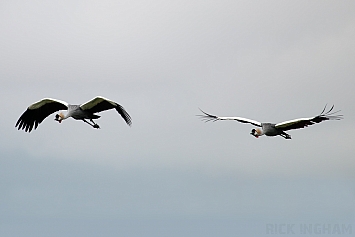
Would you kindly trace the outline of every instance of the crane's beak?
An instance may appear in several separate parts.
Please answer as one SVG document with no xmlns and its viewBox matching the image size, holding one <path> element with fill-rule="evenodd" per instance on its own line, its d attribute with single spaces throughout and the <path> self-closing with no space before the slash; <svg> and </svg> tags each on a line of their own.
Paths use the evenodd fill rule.
<svg viewBox="0 0 355 237">
<path fill-rule="evenodd" d="M 55 118 L 54 120 L 59 122 L 59 123 L 63 122 L 60 120 Z"/>
<path fill-rule="evenodd" d="M 250 134 L 257 138 L 260 137 L 252 132 Z"/>
<path fill-rule="evenodd" d="M 56 115 L 54 120 L 59 122 L 60 124 L 62 120 L 61 120 L 59 115 L 58 114 Z"/>
</svg>

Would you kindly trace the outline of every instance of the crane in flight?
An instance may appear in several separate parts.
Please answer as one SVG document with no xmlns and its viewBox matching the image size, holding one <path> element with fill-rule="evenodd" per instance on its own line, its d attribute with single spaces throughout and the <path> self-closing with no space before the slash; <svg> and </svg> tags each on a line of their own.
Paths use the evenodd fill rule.
<svg viewBox="0 0 355 237">
<path fill-rule="evenodd" d="M 77 120 L 81 120 L 93 127 L 97 129 L 100 128 L 99 125 L 94 122 L 93 119 L 97 119 L 101 116 L 94 114 L 106 110 L 114 109 L 120 114 L 126 123 L 130 126 L 131 124 L 131 117 L 122 106 L 115 102 L 106 98 L 98 96 L 83 104 L 79 105 L 71 105 L 64 101 L 59 100 L 50 98 L 45 98 L 41 100 L 30 105 L 24 113 L 20 117 L 17 122 L 15 126 L 18 130 L 22 129 L 26 132 L 31 132 L 33 128 L 36 129 L 41 122 L 47 117 L 51 114 L 57 111 L 62 110 L 67 110 L 67 114 L 63 114 L 63 112 L 56 114 L 54 120 L 60 123 L 64 120 L 70 117 Z M 90 121 L 89 123 L 87 119 Z"/>
<path fill-rule="evenodd" d="M 332 112 L 334 105 L 328 110 L 330 111 L 325 112 L 327 105 L 326 105 L 323 110 L 319 115 L 313 117 L 307 118 L 301 118 L 287 121 L 275 124 L 273 123 L 264 123 L 253 120 L 247 118 L 237 117 L 221 117 L 206 113 L 200 109 L 203 115 L 199 115 L 202 119 L 202 120 L 206 122 L 210 121 L 229 120 L 234 120 L 243 123 L 248 123 L 256 126 L 259 128 L 253 128 L 250 134 L 257 138 L 262 135 L 271 136 L 276 136 L 280 135 L 286 139 L 291 139 L 291 136 L 284 132 L 289 130 L 296 129 L 304 128 L 310 125 L 324 121 L 329 120 L 341 120 L 343 115 L 336 115 L 339 111 Z"/>
</svg>

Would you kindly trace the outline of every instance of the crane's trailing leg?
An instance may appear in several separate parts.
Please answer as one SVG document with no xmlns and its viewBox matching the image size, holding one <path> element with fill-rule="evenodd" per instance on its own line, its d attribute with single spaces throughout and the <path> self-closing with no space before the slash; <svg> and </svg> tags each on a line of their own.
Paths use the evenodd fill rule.
<svg viewBox="0 0 355 237">
<path fill-rule="evenodd" d="M 91 119 L 89 120 L 93 123 L 93 127 L 99 129 L 100 128 L 98 124 L 97 124 Z"/>
<path fill-rule="evenodd" d="M 92 123 L 93 122 L 93 124 L 90 123 L 84 119 L 82 119 L 84 122 L 88 124 L 94 128 L 100 129 L 98 128 L 100 128 L 99 125 L 98 125 L 92 121 L 92 119 L 90 119 Z"/>
<path fill-rule="evenodd" d="M 291 139 L 291 136 L 288 134 L 284 132 L 283 131 L 280 135 L 286 139 Z"/>
</svg>

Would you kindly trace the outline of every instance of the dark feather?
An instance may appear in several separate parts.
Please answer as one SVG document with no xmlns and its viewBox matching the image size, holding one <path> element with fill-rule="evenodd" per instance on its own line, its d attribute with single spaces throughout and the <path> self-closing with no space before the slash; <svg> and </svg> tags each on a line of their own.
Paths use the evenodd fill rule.
<svg viewBox="0 0 355 237">
<path fill-rule="evenodd" d="M 57 111 L 62 110 L 66 110 L 67 106 L 61 103 L 57 102 L 53 102 L 44 104 L 44 105 L 36 109 L 32 109 L 28 108 L 21 116 L 18 120 L 15 126 L 16 127 L 18 127 L 18 130 L 22 129 L 26 131 L 27 132 L 31 132 L 33 128 L 36 129 L 39 124 L 47 117 L 51 114 Z"/>
<path fill-rule="evenodd" d="M 101 101 L 89 109 L 85 109 L 85 111 L 87 111 L 91 113 L 96 113 L 101 112 L 107 110 L 113 109 L 114 108 L 122 117 L 128 125 L 130 125 L 132 124 L 130 116 L 122 106 L 116 103 L 115 104 L 115 105 L 106 100 L 101 100 Z"/>
<path fill-rule="evenodd" d="M 195 115 L 200 117 L 202 121 L 206 122 L 213 121 L 213 122 L 218 121 L 218 116 L 217 116 L 210 114 L 209 114 L 205 112 L 199 108 L 199 110 L 205 115 Z"/>
<path fill-rule="evenodd" d="M 330 108 L 328 112 L 324 113 L 325 109 L 326 111 L 327 104 L 323 110 L 322 110 L 321 114 L 310 119 L 306 120 L 301 120 L 296 123 L 290 125 L 286 127 L 284 127 L 280 128 L 284 131 L 288 131 L 288 130 L 304 128 L 314 124 L 319 123 L 323 121 L 330 120 L 339 120 L 343 118 L 342 115 L 334 115 L 339 112 L 341 111 L 339 110 L 331 113 L 334 107 L 334 105 Z"/>
</svg>

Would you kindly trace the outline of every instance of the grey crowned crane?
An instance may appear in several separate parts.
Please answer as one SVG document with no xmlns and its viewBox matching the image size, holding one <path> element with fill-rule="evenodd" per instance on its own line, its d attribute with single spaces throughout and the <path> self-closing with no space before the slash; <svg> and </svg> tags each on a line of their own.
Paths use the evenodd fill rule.
<svg viewBox="0 0 355 237">
<path fill-rule="evenodd" d="M 339 111 L 332 112 L 334 105 L 327 111 L 329 112 L 325 112 L 326 106 L 320 114 L 314 117 L 306 118 L 301 118 L 287 121 L 275 124 L 271 123 L 263 123 L 253 120 L 245 118 L 239 117 L 221 117 L 209 114 L 205 112 L 200 109 L 204 115 L 199 115 L 202 119 L 202 120 L 206 122 L 210 121 L 227 120 L 234 120 L 243 123 L 249 123 L 260 128 L 252 129 L 250 134 L 257 138 L 262 135 L 271 136 L 276 136 L 280 135 L 286 139 L 291 139 L 291 136 L 284 132 L 289 130 L 296 129 L 304 128 L 310 125 L 324 121 L 329 120 L 341 120 L 343 115 L 336 115 Z"/>
<path fill-rule="evenodd" d="M 62 110 L 66 110 L 68 111 L 65 115 L 61 112 L 55 115 L 55 120 L 60 123 L 67 118 L 71 117 L 77 120 L 81 120 L 90 125 L 94 128 L 100 128 L 99 125 L 94 122 L 93 119 L 97 119 L 101 116 L 94 114 L 106 110 L 114 109 L 118 112 L 129 126 L 131 125 L 131 117 L 122 106 L 113 101 L 103 97 L 98 96 L 83 104 L 79 105 L 72 105 L 60 100 L 49 98 L 45 98 L 41 100 L 30 105 L 27 109 L 21 116 L 18 120 L 15 126 L 19 130 L 21 129 L 27 132 L 31 132 L 33 128 L 36 129 L 39 124 L 47 117 L 51 114 L 57 111 Z M 86 121 L 87 118 L 90 122 Z"/>
</svg>

